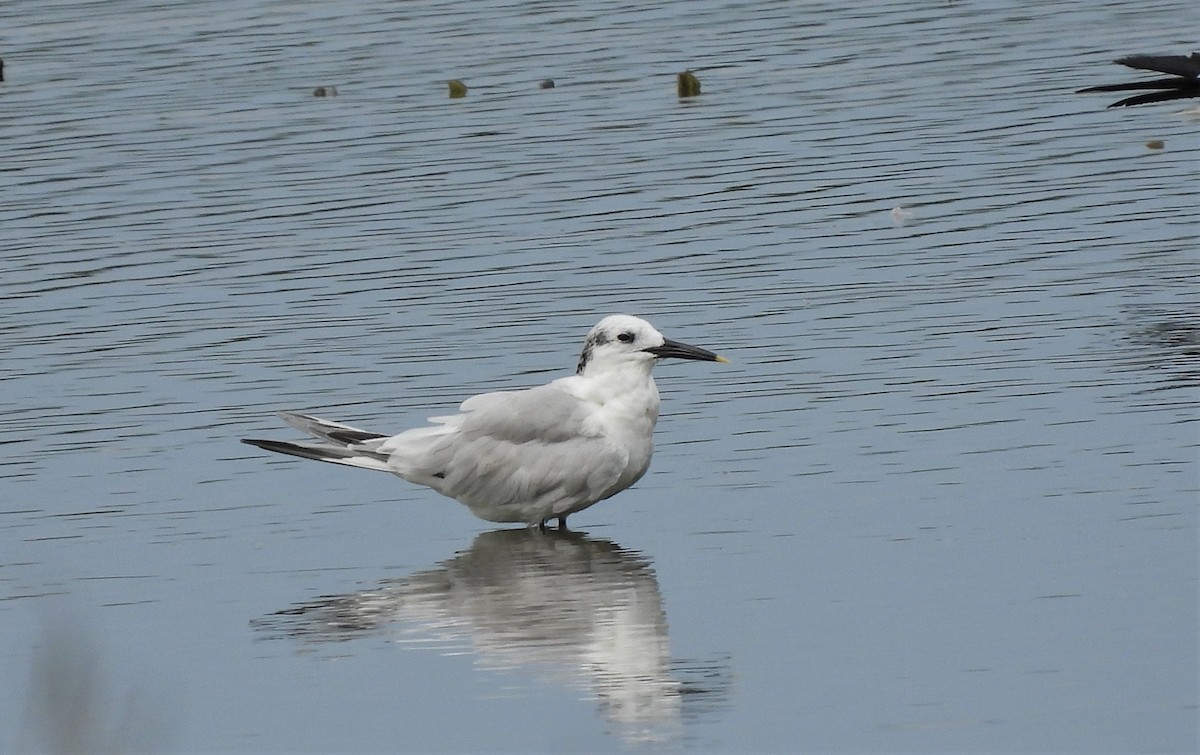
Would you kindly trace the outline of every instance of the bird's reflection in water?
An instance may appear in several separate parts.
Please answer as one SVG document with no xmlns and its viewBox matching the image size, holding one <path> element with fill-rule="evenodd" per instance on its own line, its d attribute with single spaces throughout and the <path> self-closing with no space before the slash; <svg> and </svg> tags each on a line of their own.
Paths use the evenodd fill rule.
<svg viewBox="0 0 1200 755">
<path fill-rule="evenodd" d="M 1130 332 L 1123 340 L 1130 347 L 1123 366 L 1133 365 L 1139 369 L 1152 371 L 1158 378 L 1153 390 L 1160 391 L 1180 388 L 1191 391 L 1200 386 L 1200 318 L 1193 312 L 1145 308 L 1128 308 L 1127 313 L 1134 323 Z M 1192 402 L 1189 396 L 1182 399 L 1186 404 Z"/>
<path fill-rule="evenodd" d="M 685 720 L 727 699 L 730 675 L 725 661 L 698 664 L 670 659 L 667 624 L 657 580 L 648 560 L 607 540 L 589 538 L 582 533 L 520 529 L 481 533 L 469 549 L 435 568 L 355 593 L 324 597 L 275 613 L 254 622 L 260 630 L 306 643 L 344 641 L 366 636 L 386 635 L 399 642 L 432 637 L 451 646 L 472 646 L 480 667 L 497 670 L 519 669 L 574 687 L 596 700 L 623 740 L 633 742 L 673 740 L 681 736 Z"/>
</svg>

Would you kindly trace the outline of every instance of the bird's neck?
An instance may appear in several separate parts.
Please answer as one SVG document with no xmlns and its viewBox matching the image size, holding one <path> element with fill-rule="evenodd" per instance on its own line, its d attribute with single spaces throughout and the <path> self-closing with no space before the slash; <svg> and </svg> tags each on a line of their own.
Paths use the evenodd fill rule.
<svg viewBox="0 0 1200 755">
<path fill-rule="evenodd" d="M 656 385 L 649 368 L 653 364 L 648 364 L 646 369 L 629 368 L 590 371 L 579 377 L 574 392 L 581 398 L 602 408 L 605 413 L 615 417 L 619 415 L 630 420 L 648 418 L 652 424 L 657 418 L 660 399 Z"/>
</svg>

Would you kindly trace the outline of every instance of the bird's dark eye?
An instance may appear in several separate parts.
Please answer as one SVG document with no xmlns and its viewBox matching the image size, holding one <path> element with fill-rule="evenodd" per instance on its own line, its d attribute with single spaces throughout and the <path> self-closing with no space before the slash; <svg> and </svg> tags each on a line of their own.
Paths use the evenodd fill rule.
<svg viewBox="0 0 1200 755">
<path fill-rule="evenodd" d="M 623 343 L 632 343 L 635 339 L 635 335 L 631 332 L 624 332 L 617 336 L 618 340 Z"/>
</svg>

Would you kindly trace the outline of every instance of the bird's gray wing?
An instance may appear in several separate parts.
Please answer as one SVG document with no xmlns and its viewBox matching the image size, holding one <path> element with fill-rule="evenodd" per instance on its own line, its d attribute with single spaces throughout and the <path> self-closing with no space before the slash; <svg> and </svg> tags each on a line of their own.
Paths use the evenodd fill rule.
<svg viewBox="0 0 1200 755">
<path fill-rule="evenodd" d="M 429 471 L 438 482 L 436 489 L 463 502 L 488 519 L 496 521 L 530 521 L 523 512 L 550 507 L 561 511 L 577 504 L 595 502 L 621 478 L 630 454 L 611 440 L 593 417 L 593 407 L 551 384 L 527 390 L 484 394 L 465 401 L 462 414 L 438 419 L 446 429 L 438 440 L 443 445 L 437 455 L 440 469 Z"/>
<path fill-rule="evenodd" d="M 463 402 L 461 427 L 464 435 L 474 435 L 517 443 L 551 443 L 601 435 L 603 430 L 593 422 L 594 406 L 551 384 L 524 390 L 496 392 L 475 396 Z"/>
</svg>

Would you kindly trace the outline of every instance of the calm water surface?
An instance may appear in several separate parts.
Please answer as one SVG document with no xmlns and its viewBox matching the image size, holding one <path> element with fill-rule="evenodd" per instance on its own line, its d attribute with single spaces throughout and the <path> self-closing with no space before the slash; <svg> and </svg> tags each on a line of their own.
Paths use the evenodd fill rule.
<svg viewBox="0 0 1200 755">
<path fill-rule="evenodd" d="M 550 3 L 17 2 L 0 5 L 7 82 L 0 86 L 0 250 L 0 444 L 0 751 L 137 748 L 185 752 L 503 750 L 1190 751 L 1197 743 L 1197 524 L 1200 315 L 1196 174 L 1200 128 L 1191 100 L 1119 111 L 1075 88 L 1131 77 L 1108 61 L 1130 52 L 1190 53 L 1200 18 L 1196 3 L 706 2 L 600 6 Z M 528 385 L 570 372 L 587 328 L 611 311 L 645 315 L 671 337 L 720 351 L 733 365 L 664 363 L 658 371 L 664 402 L 653 469 L 635 488 L 578 516 L 571 534 L 497 530 L 452 502 L 394 478 L 266 455 L 235 442 L 243 436 L 289 436 L 271 412 L 296 408 L 385 432 L 407 428 L 479 391 Z M 694 69 L 705 94 L 683 102 L 674 95 L 674 73 Z M 450 77 L 472 87 L 463 100 L 445 96 Z"/>
</svg>

